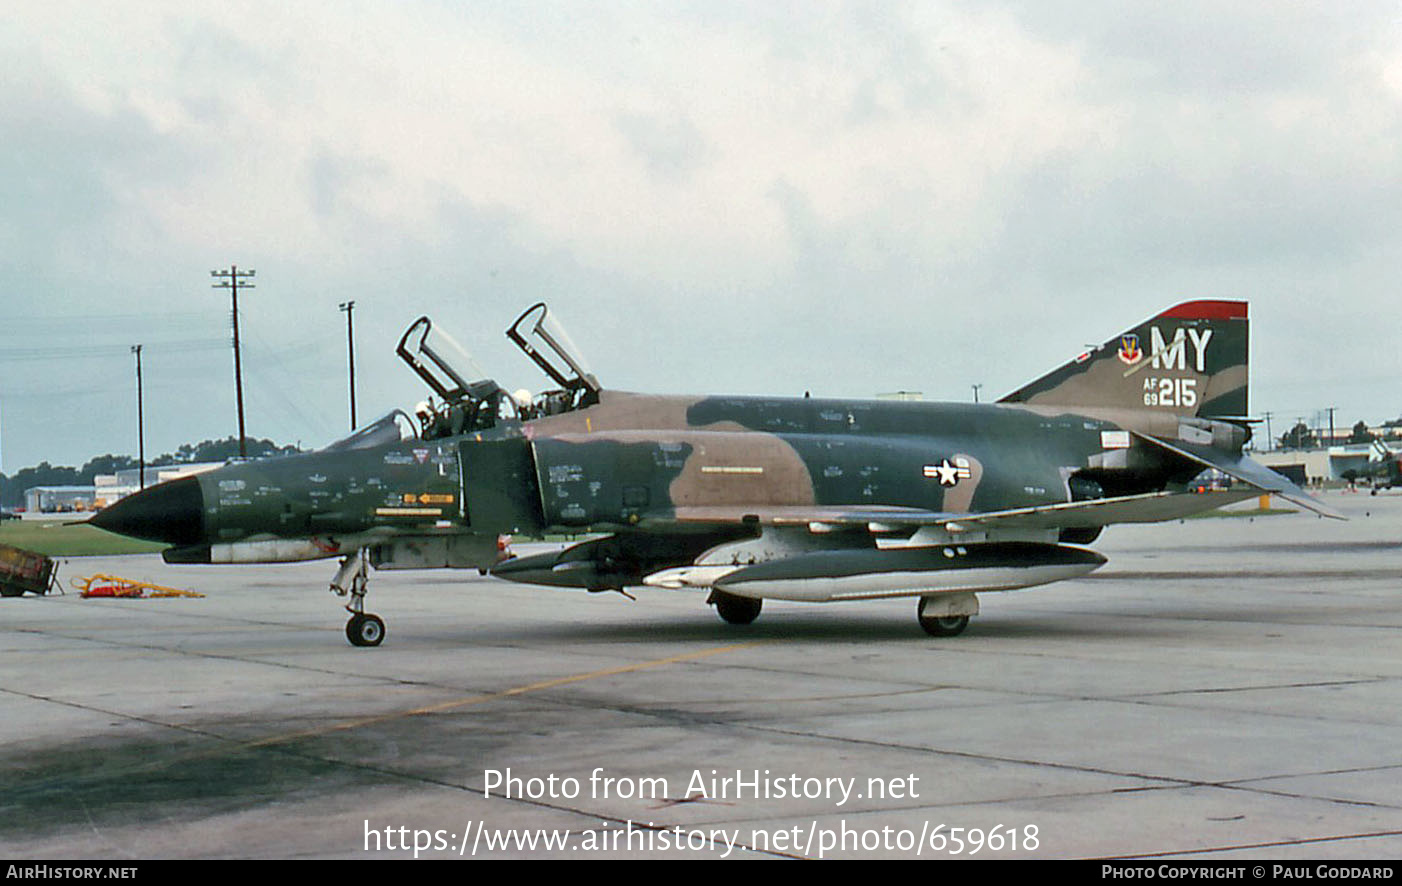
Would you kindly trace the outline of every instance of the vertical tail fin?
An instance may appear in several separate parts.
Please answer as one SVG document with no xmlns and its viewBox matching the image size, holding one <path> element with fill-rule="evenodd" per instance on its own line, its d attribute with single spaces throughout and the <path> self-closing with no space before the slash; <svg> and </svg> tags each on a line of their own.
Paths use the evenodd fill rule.
<svg viewBox="0 0 1402 886">
<path fill-rule="evenodd" d="M 1036 405 L 1162 409 L 1180 415 L 1229 418 L 1246 416 L 1248 407 L 1248 335 L 1247 302 L 1203 300 L 1182 303 L 1149 319 L 1002 398 L 999 402 Z"/>
</svg>

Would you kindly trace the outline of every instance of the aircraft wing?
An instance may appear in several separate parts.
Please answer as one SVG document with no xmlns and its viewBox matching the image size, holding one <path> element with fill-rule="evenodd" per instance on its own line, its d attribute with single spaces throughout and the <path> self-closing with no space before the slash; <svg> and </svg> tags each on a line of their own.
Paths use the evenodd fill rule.
<svg viewBox="0 0 1402 886">
<path fill-rule="evenodd" d="M 1333 519 L 1347 519 L 1301 489 L 1289 479 L 1245 457 L 1182 441 L 1167 442 L 1152 436 L 1136 433 L 1141 440 L 1166 450 L 1190 462 L 1225 473 L 1244 485 L 1229 491 L 1208 493 L 1160 492 L 981 512 L 953 513 L 894 506 L 715 506 L 678 508 L 674 518 L 658 519 L 658 529 L 674 521 L 695 525 L 724 525 L 756 520 L 763 524 L 795 526 L 806 524 L 813 533 L 833 532 L 862 526 L 873 532 L 896 531 L 913 527 L 940 526 L 958 532 L 996 528 L 1041 529 L 1091 528 L 1120 523 L 1145 523 L 1177 519 L 1267 493 L 1276 494 L 1297 505 Z M 651 521 L 644 519 L 641 528 L 646 530 Z"/>
<path fill-rule="evenodd" d="M 1218 470 L 1261 491 L 1276 494 L 1293 503 L 1326 517 L 1343 520 L 1348 519 L 1310 495 L 1286 477 L 1244 456 L 1225 453 L 1207 446 L 1180 441 L 1167 442 L 1159 438 L 1135 432 L 1136 437 L 1206 467 Z"/>
<path fill-rule="evenodd" d="M 1203 494 L 1159 492 L 969 514 L 949 515 L 938 524 L 950 529 L 1030 528 L 1034 529 L 1091 528 L 1120 523 L 1147 523 L 1177 519 L 1254 497 L 1259 493 L 1236 490 Z"/>
<path fill-rule="evenodd" d="M 996 528 L 1041 529 L 1090 528 L 1119 523 L 1157 522 L 1179 518 L 1254 497 L 1260 493 L 1253 489 L 1200 494 L 1162 492 L 980 512 L 953 513 L 898 507 L 781 507 L 759 508 L 698 507 L 677 509 L 675 520 L 683 523 L 706 524 L 736 523 L 756 518 L 762 523 L 777 525 L 808 525 L 811 532 L 820 533 L 862 527 L 874 532 L 935 525 L 957 532 Z"/>
<path fill-rule="evenodd" d="M 671 526 L 673 520 L 685 524 L 729 524 L 758 521 L 762 524 L 785 526 L 807 525 L 815 532 L 834 531 L 861 525 L 879 527 L 888 525 L 894 528 L 934 524 L 949 514 L 922 509 L 896 506 L 706 506 L 677 508 L 674 518 L 662 517 L 656 522 L 663 527 Z M 649 520 L 643 519 L 642 528 L 649 528 Z"/>
</svg>

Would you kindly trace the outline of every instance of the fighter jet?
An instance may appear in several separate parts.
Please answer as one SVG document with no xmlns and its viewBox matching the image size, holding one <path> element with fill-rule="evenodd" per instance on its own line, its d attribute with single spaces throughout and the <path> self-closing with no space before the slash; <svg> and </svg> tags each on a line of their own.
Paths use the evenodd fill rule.
<svg viewBox="0 0 1402 886">
<path fill-rule="evenodd" d="M 1359 481 L 1367 481 L 1371 489 L 1370 495 L 1376 496 L 1380 490 L 1389 490 L 1402 485 L 1402 456 L 1388 448 L 1381 440 L 1374 440 L 1373 447 L 1376 457 L 1361 471 L 1351 469 L 1343 472 L 1343 478 L 1353 484 Z"/>
<path fill-rule="evenodd" d="M 411 416 L 398 410 L 317 452 L 239 463 L 151 487 L 100 512 L 91 522 L 107 530 L 166 543 L 168 563 L 255 563 L 341 557 L 330 589 L 349 598 L 346 635 L 354 646 L 377 646 L 385 636 L 384 620 L 364 610 L 369 569 L 475 568 L 504 580 L 595 591 L 650 587 L 705 590 L 724 622 L 753 622 L 766 599 L 818 602 L 913 597 L 920 626 L 932 636 L 957 636 L 979 610 L 978 593 L 1020 589 L 1085 575 L 1107 561 L 1090 547 L 1107 524 L 1167 521 L 1269 492 L 1330 517 L 1339 517 L 1291 482 L 1241 455 L 1248 438 L 1248 305 L 1235 301 L 1193 301 L 1171 307 L 991 404 L 736 396 L 663 396 L 610 390 L 601 386 L 544 302 L 530 307 L 506 333 L 552 381 L 540 396 L 504 390 L 426 316 L 413 322 L 396 351 L 433 393 Z M 506 559 L 502 537 L 588 534 L 558 551 Z M 1199 495 L 1191 481 L 1209 468 L 1235 479 L 1230 491 Z"/>
<path fill-rule="evenodd" d="M 1396 454 L 1388 452 L 1376 465 L 1371 466 L 1367 474 L 1372 486 L 1371 493 L 1375 497 L 1380 490 L 1389 490 L 1402 485 L 1402 461 Z"/>
</svg>

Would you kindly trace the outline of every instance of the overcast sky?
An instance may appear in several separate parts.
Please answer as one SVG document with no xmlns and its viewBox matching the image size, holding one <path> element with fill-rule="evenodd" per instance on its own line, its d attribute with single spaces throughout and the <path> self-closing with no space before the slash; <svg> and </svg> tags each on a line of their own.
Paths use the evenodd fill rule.
<svg viewBox="0 0 1402 886">
<path fill-rule="evenodd" d="M 1394 2 L 1097 2 L 875 3 L 207 2 L 0 2 L 0 471 L 137 450 L 134 343 L 144 344 L 147 455 L 236 432 L 228 292 L 211 288 L 211 269 L 256 268 L 256 287 L 240 297 L 249 434 L 311 447 L 343 435 L 348 423 L 344 300 L 354 299 L 361 420 L 423 398 L 418 380 L 391 355 L 399 334 L 421 313 L 452 332 L 504 386 L 540 389 L 542 379 L 501 333 L 529 303 L 548 300 L 606 386 L 628 390 L 869 396 L 903 388 L 937 399 L 995 398 L 1171 304 L 1200 297 L 1251 301 L 1253 412 L 1274 411 L 1274 429 L 1333 405 L 1339 425 L 1401 414 L 1402 14 Z"/>
</svg>

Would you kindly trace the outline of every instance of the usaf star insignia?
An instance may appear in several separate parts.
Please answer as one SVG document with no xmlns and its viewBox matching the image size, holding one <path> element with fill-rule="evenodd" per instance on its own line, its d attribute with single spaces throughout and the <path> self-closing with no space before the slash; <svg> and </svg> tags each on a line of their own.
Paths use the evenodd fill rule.
<svg viewBox="0 0 1402 886">
<path fill-rule="evenodd" d="M 923 476 L 932 479 L 938 479 L 942 486 L 954 486 L 962 479 L 968 479 L 971 475 L 970 464 L 968 458 L 955 456 L 952 463 L 947 457 L 939 464 L 928 464 L 923 467 Z"/>
</svg>

